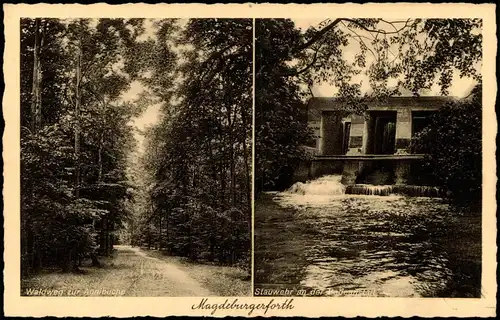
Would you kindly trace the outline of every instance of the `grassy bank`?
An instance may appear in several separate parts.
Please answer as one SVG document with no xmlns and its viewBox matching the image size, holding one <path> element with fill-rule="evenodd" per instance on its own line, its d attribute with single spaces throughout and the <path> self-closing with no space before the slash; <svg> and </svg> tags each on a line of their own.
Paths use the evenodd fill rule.
<svg viewBox="0 0 500 320">
<path fill-rule="evenodd" d="M 94 296 L 92 289 L 115 290 L 125 291 L 124 295 L 128 295 L 133 284 L 136 279 L 141 276 L 140 260 L 135 258 L 135 254 L 130 251 L 125 251 L 118 254 L 115 250 L 110 257 L 98 257 L 102 267 L 91 267 L 89 263 L 86 263 L 80 268 L 81 272 L 63 272 L 59 270 L 43 270 L 35 274 L 21 280 L 21 295 L 38 295 L 33 290 L 45 290 L 56 294 L 59 292 L 64 296 L 72 295 L 79 296 Z"/>
</svg>

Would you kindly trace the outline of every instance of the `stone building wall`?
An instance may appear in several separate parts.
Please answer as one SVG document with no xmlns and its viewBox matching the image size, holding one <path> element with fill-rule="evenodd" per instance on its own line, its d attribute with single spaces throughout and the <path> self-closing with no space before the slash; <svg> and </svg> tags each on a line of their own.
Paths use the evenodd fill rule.
<svg viewBox="0 0 500 320">
<path fill-rule="evenodd" d="M 412 183 L 412 167 L 419 163 L 422 155 L 411 155 L 410 146 L 413 133 L 412 119 L 414 114 L 420 114 L 438 110 L 440 106 L 453 99 L 442 97 L 392 97 L 383 102 L 369 104 L 368 108 L 364 114 L 360 115 L 346 112 L 337 98 L 312 98 L 308 105 L 308 123 L 314 134 L 315 143 L 310 143 L 314 156 L 312 161 L 304 165 L 300 173 L 300 180 L 313 178 L 326 174 L 333 174 L 342 173 L 342 183 L 347 185 L 358 184 L 392 184 L 401 185 Z"/>
<path fill-rule="evenodd" d="M 396 127 L 395 134 L 395 150 L 394 154 L 407 154 L 412 137 L 412 111 L 429 111 L 438 110 L 441 105 L 453 99 L 446 97 L 393 97 L 384 102 L 371 103 L 364 115 L 348 114 L 341 114 L 342 106 L 337 98 L 315 98 L 311 99 L 308 105 L 308 123 L 314 135 L 315 144 L 310 147 L 316 147 L 319 155 L 340 155 L 341 143 L 343 139 L 342 124 L 347 118 L 350 122 L 349 143 L 346 154 L 351 156 L 371 153 L 370 148 L 371 144 L 374 143 L 374 138 L 370 128 L 370 114 L 373 112 L 395 112 L 396 116 L 395 123 Z"/>
</svg>

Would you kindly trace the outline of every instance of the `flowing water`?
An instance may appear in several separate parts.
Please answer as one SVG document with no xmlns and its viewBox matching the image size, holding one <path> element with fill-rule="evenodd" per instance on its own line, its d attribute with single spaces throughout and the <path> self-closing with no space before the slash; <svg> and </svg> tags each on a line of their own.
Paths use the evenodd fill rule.
<svg viewBox="0 0 500 320">
<path fill-rule="evenodd" d="M 304 274 L 300 282 L 300 287 L 322 291 L 324 295 L 344 295 L 347 291 L 364 296 L 414 297 L 445 295 L 475 296 L 480 285 L 480 262 L 464 262 L 460 253 L 451 252 L 453 237 L 450 225 L 457 216 L 443 199 L 426 197 L 408 197 L 392 194 L 391 189 L 383 186 L 365 186 L 361 195 L 345 194 L 347 188 L 340 183 L 341 176 L 326 176 L 310 182 L 294 184 L 287 192 L 273 193 L 273 201 L 283 208 L 295 211 L 294 221 L 308 230 L 307 237 L 308 244 L 303 255 L 306 260 Z M 421 194 L 438 195 L 424 188 Z M 457 291 L 452 287 L 461 286 Z M 379 196 L 372 194 L 384 194 Z"/>
</svg>

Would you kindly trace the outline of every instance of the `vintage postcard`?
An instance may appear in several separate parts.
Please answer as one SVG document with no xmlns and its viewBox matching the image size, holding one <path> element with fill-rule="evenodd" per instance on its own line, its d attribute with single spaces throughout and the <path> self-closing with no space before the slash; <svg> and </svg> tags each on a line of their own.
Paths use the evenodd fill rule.
<svg viewBox="0 0 500 320">
<path fill-rule="evenodd" d="M 497 50 L 495 4 L 249 4 L 236 4 L 16 5 L 4 5 L 5 40 L 3 113 L 6 125 L 3 137 L 5 246 L 4 297 L 6 316 L 245 316 L 366 316 L 424 316 L 487 317 L 496 315 L 496 100 L 495 61 Z"/>
</svg>

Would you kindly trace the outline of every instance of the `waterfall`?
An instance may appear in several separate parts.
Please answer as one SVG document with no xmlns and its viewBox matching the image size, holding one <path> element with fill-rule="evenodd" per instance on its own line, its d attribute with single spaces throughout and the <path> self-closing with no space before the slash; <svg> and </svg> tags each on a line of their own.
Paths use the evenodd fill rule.
<svg viewBox="0 0 500 320">
<path fill-rule="evenodd" d="M 346 186 L 341 183 L 342 175 L 327 175 L 314 180 L 303 183 L 301 182 L 297 182 L 284 192 L 290 194 L 294 194 L 306 196 L 330 196 L 347 194 L 356 195 L 373 195 L 378 196 L 401 195 L 420 197 L 442 197 L 446 195 L 445 192 L 438 187 L 432 186 L 402 185 L 380 185 L 358 184 Z"/>
<path fill-rule="evenodd" d="M 291 193 L 305 195 L 340 195 L 345 194 L 346 186 L 341 183 L 342 175 L 327 175 L 311 181 L 305 182 L 307 183 L 298 182 L 291 186 L 286 192 Z"/>
<path fill-rule="evenodd" d="M 440 188 L 432 186 L 399 185 L 371 185 L 357 184 L 357 185 L 346 186 L 346 194 L 369 195 L 389 196 L 390 195 L 404 195 L 418 197 L 441 197 L 445 195 L 443 191 Z"/>
</svg>

